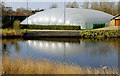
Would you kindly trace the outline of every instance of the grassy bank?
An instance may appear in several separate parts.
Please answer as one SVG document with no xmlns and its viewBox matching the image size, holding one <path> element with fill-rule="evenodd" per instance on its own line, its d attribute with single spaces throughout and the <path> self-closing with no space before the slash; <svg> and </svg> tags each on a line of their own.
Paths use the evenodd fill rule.
<svg viewBox="0 0 120 76">
<path fill-rule="evenodd" d="M 21 30 L 8 29 L 2 29 L 0 35 L 0 36 L 5 37 L 22 37 L 26 31 L 27 30 L 22 29 L 24 30 L 19 29 Z"/>
<path fill-rule="evenodd" d="M 117 68 L 112 68 L 105 66 L 100 68 L 96 68 L 92 69 L 91 67 L 85 67 L 85 68 L 77 66 L 78 65 L 64 63 L 58 62 L 51 62 L 50 60 L 42 59 L 44 60 L 37 59 L 33 61 L 33 59 L 32 58 L 28 58 L 26 61 L 23 59 L 19 57 L 20 58 L 13 59 L 15 58 L 9 59 L 8 57 L 4 57 L 3 60 L 2 66 L 3 64 L 2 74 L 117 74 L 118 72 L 117 73 Z"/>
<path fill-rule="evenodd" d="M 79 30 L 79 36 L 82 38 L 120 38 L 120 30 Z M 3 37 L 22 37 L 26 31 L 29 31 L 34 29 L 21 29 L 17 30 L 9 29 L 2 29 L 0 35 Z M 37 30 L 35 29 L 33 30 L 38 31 L 38 28 Z M 70 31 L 74 31 L 76 30 L 72 30 Z M 78 31 L 77 29 L 76 31 Z M 43 31 L 44 31 L 44 30 L 43 29 Z M 58 31 L 59 31 L 59 30 L 58 29 Z M 58 33 L 58 35 L 59 35 L 59 34 Z"/>
<path fill-rule="evenodd" d="M 120 36 L 120 30 L 80 30 L 80 36 L 83 38 L 119 38 Z"/>
</svg>

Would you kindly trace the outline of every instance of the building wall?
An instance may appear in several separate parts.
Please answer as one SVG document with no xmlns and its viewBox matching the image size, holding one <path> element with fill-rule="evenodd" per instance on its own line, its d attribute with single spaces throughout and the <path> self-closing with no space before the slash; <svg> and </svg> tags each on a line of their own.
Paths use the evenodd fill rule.
<svg viewBox="0 0 120 76">
<path fill-rule="evenodd" d="M 120 19 L 120 16 L 119 16 L 114 19 Z"/>
<path fill-rule="evenodd" d="M 110 26 L 115 26 L 115 20 L 114 19 L 110 21 Z"/>
<path fill-rule="evenodd" d="M 114 21 L 116 22 L 116 26 L 120 26 L 120 20 L 119 20 Z"/>
<path fill-rule="evenodd" d="M 116 18 L 111 20 L 110 22 L 110 26 L 120 26 L 120 20 L 117 19 L 120 19 L 120 16 L 116 17 Z M 116 19 L 116 20 L 115 21 L 115 19 Z"/>
<path fill-rule="evenodd" d="M 115 26 L 120 26 L 120 20 L 116 20 L 115 22 Z M 114 19 L 120 19 L 120 16 L 119 16 Z"/>
</svg>

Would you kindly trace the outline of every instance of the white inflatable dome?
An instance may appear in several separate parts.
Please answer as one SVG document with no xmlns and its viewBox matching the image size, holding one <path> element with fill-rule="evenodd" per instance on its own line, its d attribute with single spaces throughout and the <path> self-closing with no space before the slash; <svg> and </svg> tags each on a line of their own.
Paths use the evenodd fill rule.
<svg viewBox="0 0 120 76">
<path fill-rule="evenodd" d="M 65 11 L 65 15 L 64 12 L 64 8 L 53 8 L 55 9 L 51 9 L 36 13 L 37 14 L 32 15 L 29 17 L 28 18 L 28 23 L 27 21 L 27 17 L 23 22 L 22 20 L 21 24 L 28 24 L 26 23 L 33 25 L 74 25 L 74 26 L 76 25 L 79 26 L 77 25 L 81 26 L 81 29 L 91 29 L 93 28 L 93 24 L 102 24 L 108 22 L 109 22 L 110 18 L 114 17 L 111 15 L 100 11 L 88 9 L 74 8 L 66 8 Z"/>
</svg>

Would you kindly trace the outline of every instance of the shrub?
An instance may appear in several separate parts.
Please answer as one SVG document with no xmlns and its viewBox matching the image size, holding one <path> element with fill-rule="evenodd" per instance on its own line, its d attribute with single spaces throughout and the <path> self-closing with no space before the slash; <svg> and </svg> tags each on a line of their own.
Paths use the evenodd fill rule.
<svg viewBox="0 0 120 76">
<path fill-rule="evenodd" d="M 14 21 L 13 25 L 13 29 L 19 29 L 20 28 L 19 25 L 20 25 L 20 21 L 16 20 L 17 21 Z"/>
<path fill-rule="evenodd" d="M 106 27 L 105 26 L 105 24 L 93 24 L 93 29 L 98 28 Z"/>
<path fill-rule="evenodd" d="M 55 30 L 80 30 L 81 29 L 80 26 L 74 26 L 70 25 L 72 26 L 68 25 L 21 25 L 21 28 L 24 29 L 37 29 L 44 30 L 42 29 Z"/>
<path fill-rule="evenodd" d="M 120 33 L 119 35 L 120 31 L 120 30 L 94 30 L 88 31 L 84 30 L 80 30 L 80 36 L 84 38 L 120 38 Z"/>
</svg>

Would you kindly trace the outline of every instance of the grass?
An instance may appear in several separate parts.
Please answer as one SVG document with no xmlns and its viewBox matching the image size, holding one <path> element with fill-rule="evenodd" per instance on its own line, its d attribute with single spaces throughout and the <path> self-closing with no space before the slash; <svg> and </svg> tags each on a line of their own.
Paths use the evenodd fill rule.
<svg viewBox="0 0 120 76">
<path fill-rule="evenodd" d="M 117 68 L 111 68 L 106 66 L 98 68 L 93 68 L 93 69 L 90 67 L 83 67 L 85 68 L 72 64 L 62 63 L 58 61 L 57 62 L 53 62 L 49 60 L 43 59 L 44 60 L 38 59 L 33 60 L 32 58 L 27 58 L 27 60 L 24 60 L 24 59 L 20 57 L 16 58 L 3 57 L 3 59 L 2 66 L 3 64 L 2 74 L 117 74 L 118 72 L 117 73 Z"/>
</svg>

